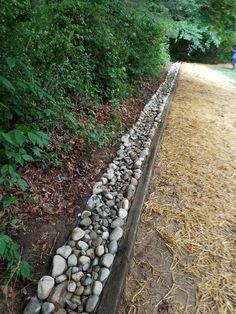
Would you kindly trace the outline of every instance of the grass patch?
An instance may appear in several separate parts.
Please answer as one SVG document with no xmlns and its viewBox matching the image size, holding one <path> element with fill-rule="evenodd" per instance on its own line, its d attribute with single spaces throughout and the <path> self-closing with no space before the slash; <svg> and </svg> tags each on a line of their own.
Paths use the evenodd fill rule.
<svg viewBox="0 0 236 314">
<path fill-rule="evenodd" d="M 223 74 L 229 78 L 232 82 L 233 85 L 236 85 L 236 70 L 232 70 L 231 66 L 230 68 L 225 66 L 217 66 L 215 67 L 211 67 L 211 69 L 215 70 Z"/>
</svg>

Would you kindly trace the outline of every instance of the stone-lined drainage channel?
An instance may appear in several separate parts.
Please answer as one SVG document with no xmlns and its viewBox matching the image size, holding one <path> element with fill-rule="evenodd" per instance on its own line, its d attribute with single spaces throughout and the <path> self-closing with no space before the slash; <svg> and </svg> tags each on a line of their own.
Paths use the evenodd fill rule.
<svg viewBox="0 0 236 314">
<path fill-rule="evenodd" d="M 145 194 L 147 188 L 143 189 L 145 172 L 150 172 L 152 167 L 146 167 L 155 156 L 150 156 L 153 152 L 153 147 L 157 146 L 154 141 L 158 131 L 158 127 L 162 124 L 166 114 L 166 108 L 169 104 L 171 96 L 174 90 L 180 67 L 180 63 L 174 63 L 170 69 L 165 80 L 143 109 L 138 120 L 126 135 L 122 136 L 120 148 L 117 152 L 116 156 L 100 180 L 94 184 L 92 194 L 88 200 L 85 208 L 82 213 L 78 215 L 77 227 L 73 228 L 69 241 L 63 246 L 58 248 L 52 262 L 51 274 L 42 277 L 38 282 L 37 295 L 31 299 L 24 310 L 24 314 L 50 314 L 103 313 L 109 314 L 117 311 L 119 299 L 121 295 L 121 289 L 127 267 L 119 268 L 119 260 L 125 254 L 119 254 L 119 246 L 126 226 L 126 234 L 133 233 L 132 238 L 126 243 L 127 251 L 131 252 L 136 233 L 135 228 L 130 221 L 132 216 L 140 216 L 137 212 L 141 210 L 140 205 L 143 201 L 144 197 L 139 201 L 140 195 Z M 132 205 L 139 202 L 135 209 Z M 114 271 L 111 270 L 114 262 Z M 108 301 L 109 293 L 112 294 Z M 120 273 L 117 279 L 117 271 Z M 116 254 L 118 258 L 114 261 Z M 134 222 L 137 224 L 138 218 Z"/>
</svg>

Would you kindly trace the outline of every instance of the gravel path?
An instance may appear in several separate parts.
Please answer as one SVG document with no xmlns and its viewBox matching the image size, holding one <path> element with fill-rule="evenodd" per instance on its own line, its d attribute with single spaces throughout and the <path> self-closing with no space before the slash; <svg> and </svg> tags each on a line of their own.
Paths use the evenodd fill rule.
<svg viewBox="0 0 236 314">
<path fill-rule="evenodd" d="M 197 64 L 183 64 L 179 85 L 172 106 L 161 147 L 158 156 L 150 189 L 150 193 L 143 212 L 133 259 L 127 280 L 123 299 L 119 314 L 184 313 L 196 313 L 213 314 L 236 313 L 236 271 L 235 267 L 236 257 L 235 234 L 236 229 L 235 222 L 236 192 L 235 188 L 236 150 L 236 117 L 235 113 L 236 97 L 235 87 L 226 76 L 215 71 L 214 68 Z"/>
</svg>

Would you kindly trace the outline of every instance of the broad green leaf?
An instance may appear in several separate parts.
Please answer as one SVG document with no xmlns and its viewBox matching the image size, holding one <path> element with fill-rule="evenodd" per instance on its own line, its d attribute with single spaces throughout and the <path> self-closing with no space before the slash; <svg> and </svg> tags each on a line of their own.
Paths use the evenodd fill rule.
<svg viewBox="0 0 236 314">
<path fill-rule="evenodd" d="M 34 161 L 34 158 L 31 156 L 27 154 L 23 154 L 25 155 L 22 155 L 22 157 L 25 161 L 32 162 Z"/>
<path fill-rule="evenodd" d="M 20 265 L 19 274 L 20 276 L 23 280 L 28 279 L 30 278 L 32 271 L 32 269 L 28 262 L 24 261 L 22 261 Z"/>
<path fill-rule="evenodd" d="M 17 62 L 16 58 L 12 57 L 7 57 L 6 60 L 7 63 L 10 69 L 10 70 L 14 68 L 16 65 L 16 60 Z"/>
<path fill-rule="evenodd" d="M 13 94 L 16 92 L 15 88 L 11 82 L 7 79 L 4 77 L 0 75 L 0 83 L 5 86 L 5 88 Z"/>
</svg>

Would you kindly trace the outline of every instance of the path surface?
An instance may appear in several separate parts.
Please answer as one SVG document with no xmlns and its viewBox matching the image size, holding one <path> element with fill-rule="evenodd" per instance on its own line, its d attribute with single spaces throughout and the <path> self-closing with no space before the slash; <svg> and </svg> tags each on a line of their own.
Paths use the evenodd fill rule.
<svg viewBox="0 0 236 314">
<path fill-rule="evenodd" d="M 228 78 L 211 67 L 194 64 L 183 64 L 179 83 L 158 155 L 147 201 L 142 216 L 132 261 L 119 314 L 186 313 L 217 314 L 236 313 L 236 246 L 235 242 L 236 232 L 236 179 L 236 88 Z"/>
</svg>

